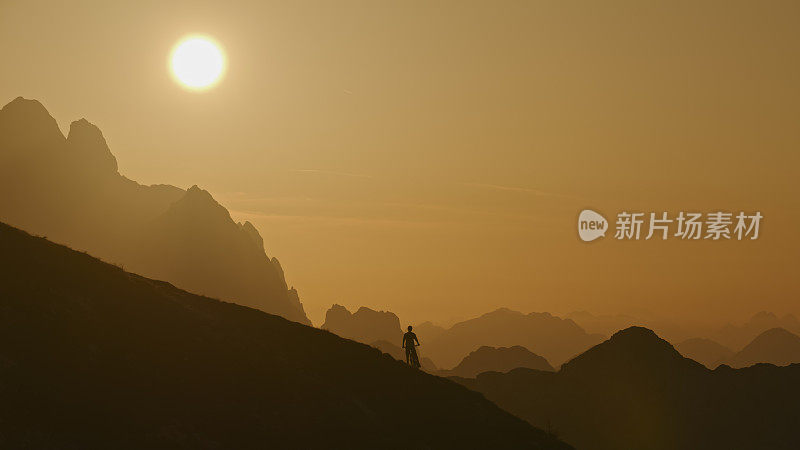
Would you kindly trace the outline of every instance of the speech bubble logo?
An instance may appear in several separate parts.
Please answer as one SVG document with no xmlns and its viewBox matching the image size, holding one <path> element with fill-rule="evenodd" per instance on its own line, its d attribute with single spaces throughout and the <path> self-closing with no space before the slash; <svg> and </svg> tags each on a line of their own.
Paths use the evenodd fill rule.
<svg viewBox="0 0 800 450">
<path fill-rule="evenodd" d="M 581 239 L 586 242 L 589 242 L 604 236 L 608 228 L 608 222 L 601 214 L 589 209 L 587 209 L 580 212 L 578 219 L 578 233 Z"/>
</svg>

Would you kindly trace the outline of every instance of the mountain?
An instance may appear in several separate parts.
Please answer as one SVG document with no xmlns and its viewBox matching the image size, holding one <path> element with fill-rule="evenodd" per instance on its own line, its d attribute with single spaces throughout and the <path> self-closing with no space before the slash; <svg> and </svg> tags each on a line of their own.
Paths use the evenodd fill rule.
<svg viewBox="0 0 800 450">
<path fill-rule="evenodd" d="M 403 334 L 399 319 L 394 313 L 386 311 L 376 311 L 366 307 L 360 307 L 355 313 L 351 313 L 343 306 L 335 304 L 326 312 L 326 317 L 322 328 L 343 337 L 367 344 L 382 340 L 394 343 L 401 343 Z"/>
<path fill-rule="evenodd" d="M 504 347 L 520 345 L 545 358 L 556 366 L 601 341 L 604 336 L 588 334 L 571 320 L 553 316 L 548 313 L 533 313 L 527 314 L 502 308 L 473 319 L 457 323 L 434 339 L 426 339 L 424 335 L 418 334 L 421 340 L 425 339 L 428 355 L 442 367 L 453 367 L 471 352 L 483 346 Z"/>
<path fill-rule="evenodd" d="M 400 361 L 405 362 L 405 351 L 403 348 L 385 340 L 379 340 L 370 344 L 370 346 L 374 347 Z M 418 356 L 419 356 L 422 369 L 432 373 L 439 371 L 431 359 L 424 356 L 418 346 L 417 348 Z"/>
<path fill-rule="evenodd" d="M 168 283 L 146 278 L 0 223 L 0 398 L 0 448 L 119 449 L 163 448 L 176 449 L 236 448 L 327 449 L 451 449 L 462 448 L 533 449 L 564 449 L 570 447 L 495 406 L 480 395 L 452 382 L 411 368 L 370 347 L 257 310 L 188 293 Z"/>
<path fill-rule="evenodd" d="M 446 329 L 433 323 L 429 321 L 427 321 L 420 324 L 413 325 L 413 330 L 418 336 L 424 336 L 426 341 L 432 341 L 436 339 L 440 336 L 445 333 Z"/>
<path fill-rule="evenodd" d="M 474 378 L 451 378 L 481 393 L 505 409 L 537 426 L 546 427 L 577 448 L 588 450 L 635 449 L 640 450 L 715 449 L 770 450 L 800 448 L 800 436 L 796 431 L 800 425 L 797 405 L 800 400 L 800 364 L 783 367 L 761 364 L 744 369 L 733 369 L 724 365 L 712 371 L 692 360 L 684 357 L 667 342 L 648 329 L 633 327 L 615 333 L 609 340 L 595 346 L 563 365 L 558 372 L 552 373 L 518 368 L 505 374 L 494 372 L 483 373 Z"/>
<path fill-rule="evenodd" d="M 734 352 L 728 348 L 710 339 L 702 338 L 690 338 L 676 345 L 676 349 L 684 356 L 698 362 L 711 369 L 728 360 L 733 356 Z"/>
<path fill-rule="evenodd" d="M 800 322 L 794 315 L 788 314 L 780 318 L 774 313 L 765 311 L 761 311 L 753 316 L 746 322 L 740 325 L 728 324 L 713 335 L 714 339 L 726 346 L 734 350 L 741 349 L 759 335 L 768 330 L 775 328 L 782 328 L 792 333 L 800 335 Z"/>
<path fill-rule="evenodd" d="M 696 336 L 708 334 L 708 325 L 702 322 L 696 323 L 685 318 L 678 319 L 666 317 L 644 311 L 639 312 L 636 316 L 625 314 L 595 314 L 585 311 L 576 311 L 568 314 L 564 317 L 572 320 L 589 333 L 609 336 L 618 331 L 633 326 L 642 326 L 654 331 L 660 336 L 671 341 L 680 342 Z"/>
<path fill-rule="evenodd" d="M 143 275 L 169 281 L 189 291 L 233 301 L 310 325 L 296 293 L 290 293 L 276 259 L 269 259 L 264 249 L 263 240 L 251 223 L 234 223 L 227 210 L 216 202 L 209 193 L 195 186 L 187 190 L 167 185 L 143 186 L 119 174 L 117 163 L 98 127 L 83 119 L 71 123 L 67 138 L 63 136 L 55 120 L 39 102 L 19 97 L 0 109 L 0 220 L 31 232 L 88 252 L 104 260 L 118 264 Z"/>
<path fill-rule="evenodd" d="M 504 347 L 497 347 L 482 346 L 468 355 L 452 370 L 439 372 L 440 374 L 470 378 L 484 372 L 493 371 L 504 373 L 516 368 L 526 368 L 551 372 L 555 369 L 542 357 L 531 352 L 522 346 Z"/>
<path fill-rule="evenodd" d="M 800 363 L 800 337 L 788 331 L 781 328 L 773 328 L 762 333 L 740 351 L 733 355 L 729 359 L 729 365 L 733 367 L 747 367 L 759 363 L 767 363 L 779 366 L 783 366 L 796 363 Z"/>
</svg>

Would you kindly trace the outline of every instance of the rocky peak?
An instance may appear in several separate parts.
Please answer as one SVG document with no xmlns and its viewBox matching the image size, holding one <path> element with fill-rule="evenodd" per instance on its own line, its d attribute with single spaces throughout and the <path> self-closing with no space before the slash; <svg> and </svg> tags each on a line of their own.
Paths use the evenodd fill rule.
<svg viewBox="0 0 800 450">
<path fill-rule="evenodd" d="M 81 119 L 71 123 L 69 133 L 67 137 L 67 143 L 70 149 L 79 160 L 81 164 L 88 168 L 93 169 L 98 172 L 117 173 L 118 167 L 116 159 L 111 152 L 103 135 L 99 128 L 85 119 Z"/>
<path fill-rule="evenodd" d="M 180 211 L 196 220 L 210 220 L 206 224 L 222 222 L 228 224 L 235 225 L 232 220 L 227 210 L 215 200 L 209 192 L 194 185 L 186 191 L 186 193 L 181 199 L 174 203 L 172 209 L 175 211 Z"/>
<path fill-rule="evenodd" d="M 392 342 L 399 341 L 402 334 L 399 319 L 394 313 L 387 311 L 377 311 L 362 306 L 355 313 L 351 313 L 343 306 L 335 304 L 326 312 L 326 318 L 323 328 L 344 337 L 368 344 L 380 340 L 386 340 Z"/>
<path fill-rule="evenodd" d="M 264 245 L 263 239 L 258 231 L 248 220 L 243 223 L 238 224 L 241 228 L 251 239 L 255 243 L 258 248 L 263 249 Z M 274 258 L 273 264 L 278 261 Z"/>
<path fill-rule="evenodd" d="M 60 130 L 56 121 L 39 101 L 26 99 L 22 97 L 18 97 L 0 109 L 0 141 L 5 142 L 11 141 L 10 143 L 20 150 L 32 147 L 53 150 L 48 146 L 63 144 L 64 137 Z"/>
</svg>

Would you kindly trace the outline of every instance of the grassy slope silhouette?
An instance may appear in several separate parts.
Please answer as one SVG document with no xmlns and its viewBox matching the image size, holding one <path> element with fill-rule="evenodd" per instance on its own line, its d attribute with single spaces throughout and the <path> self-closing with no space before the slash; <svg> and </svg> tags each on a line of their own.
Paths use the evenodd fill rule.
<svg viewBox="0 0 800 450">
<path fill-rule="evenodd" d="M 517 368 L 507 374 L 485 373 L 474 379 L 454 378 L 465 385 L 484 394 L 503 408 L 541 427 L 552 426 L 565 441 L 583 450 L 635 449 L 639 450 L 712 449 L 800 449 L 800 413 L 800 363 L 782 368 L 763 363 L 742 370 L 721 366 L 713 371 L 692 360 L 683 357 L 667 342 L 646 328 L 632 327 L 618 333 L 568 362 L 556 373 Z"/>
<path fill-rule="evenodd" d="M 373 348 L 257 310 L 187 293 L 165 282 L 151 280 L 0 223 L 0 399 L 0 448 L 348 448 L 436 449 L 441 448 L 570 448 L 460 385 L 407 367 Z"/>
</svg>

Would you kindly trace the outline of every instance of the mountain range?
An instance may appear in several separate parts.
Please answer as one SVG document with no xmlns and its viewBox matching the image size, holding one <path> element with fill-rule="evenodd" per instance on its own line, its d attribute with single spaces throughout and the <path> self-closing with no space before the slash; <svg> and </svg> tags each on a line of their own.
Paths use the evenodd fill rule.
<svg viewBox="0 0 800 450">
<path fill-rule="evenodd" d="M 553 367 L 542 357 L 531 352 L 522 346 L 504 347 L 495 347 L 483 346 L 467 355 L 454 369 L 438 372 L 442 376 L 474 377 L 481 373 L 491 371 L 504 373 L 517 368 L 526 368 L 544 371 L 554 371 Z"/>
<path fill-rule="evenodd" d="M 725 364 L 712 371 L 699 363 L 684 357 L 667 342 L 645 327 L 631 327 L 616 333 L 608 340 L 595 346 L 561 366 L 557 373 L 526 369 L 516 369 L 504 374 L 493 372 L 483 373 L 474 378 L 452 378 L 480 392 L 503 408 L 537 426 L 551 430 L 568 443 L 585 450 L 635 449 L 640 450 L 713 449 L 800 449 L 800 414 L 796 411 L 800 400 L 800 363 L 780 368 L 770 364 L 758 364 L 744 369 L 733 369 Z"/>
<path fill-rule="evenodd" d="M 731 349 L 736 350 L 740 350 L 759 335 L 768 330 L 775 328 L 782 328 L 792 333 L 800 335 L 800 322 L 793 314 L 787 314 L 781 317 L 771 312 L 761 311 L 752 316 L 748 321 L 742 324 L 728 324 L 711 334 L 709 337 Z"/>
<path fill-rule="evenodd" d="M 394 313 L 386 311 L 377 311 L 362 306 L 353 314 L 341 305 L 335 304 L 326 312 L 325 321 L 321 328 L 332 332 L 342 337 L 368 344 L 378 341 L 386 341 L 398 346 L 402 343 L 403 332 L 399 319 Z"/>
<path fill-rule="evenodd" d="M 288 288 L 278 259 L 267 257 L 262 237 L 251 223 L 235 223 L 227 210 L 214 200 L 208 192 L 194 186 L 187 190 L 167 185 L 145 186 L 123 177 L 101 131 L 85 119 L 72 122 L 65 138 L 55 120 L 40 102 L 19 97 L 0 109 L 0 220 L 30 232 L 90 253 L 100 258 L 146 276 L 166 280 L 192 292 L 233 301 L 310 325 L 296 291 Z"/>
<path fill-rule="evenodd" d="M 570 446 L 504 411 L 481 396 L 453 382 L 407 366 L 373 348 L 262 311 L 185 292 L 168 283 L 136 275 L 82 253 L 0 223 L 0 398 L 0 448 L 117 449 L 165 448 L 174 449 L 254 448 L 311 449 L 566 449 Z"/>
<path fill-rule="evenodd" d="M 738 368 L 745 367 L 760 363 L 767 363 L 779 366 L 784 366 L 796 363 L 800 363 L 800 337 L 782 328 L 773 328 L 762 333 L 741 350 L 729 358 L 728 365 Z"/>
<path fill-rule="evenodd" d="M 558 365 L 604 339 L 603 335 L 587 333 L 571 320 L 559 318 L 548 313 L 535 313 L 525 314 L 505 308 L 501 308 L 475 318 L 457 323 L 447 329 L 429 322 L 414 325 L 413 330 L 419 338 L 426 357 L 430 358 L 439 368 L 453 368 L 471 353 L 482 347 L 507 347 L 522 346 L 554 366 Z M 355 313 L 351 313 L 341 305 L 334 305 L 327 311 L 325 322 L 322 327 L 339 335 L 364 343 L 371 344 L 376 341 L 401 342 L 403 332 L 398 316 L 388 311 L 377 311 L 364 307 L 359 308 Z"/>
<path fill-rule="evenodd" d="M 543 357 L 556 368 L 565 361 L 603 340 L 604 336 L 597 334 L 589 334 L 571 320 L 559 318 L 548 313 L 532 313 L 526 314 L 505 308 L 501 308 L 475 318 L 457 323 L 434 338 L 428 340 L 420 330 L 419 337 L 425 340 L 427 354 L 441 367 L 453 367 L 470 353 L 483 346 L 502 347 L 522 346 L 534 353 Z"/>
</svg>

